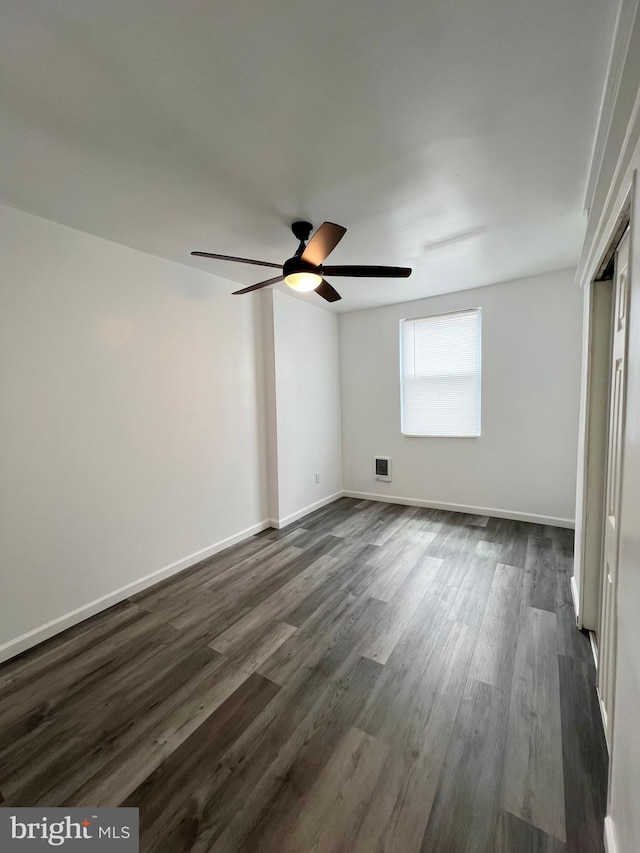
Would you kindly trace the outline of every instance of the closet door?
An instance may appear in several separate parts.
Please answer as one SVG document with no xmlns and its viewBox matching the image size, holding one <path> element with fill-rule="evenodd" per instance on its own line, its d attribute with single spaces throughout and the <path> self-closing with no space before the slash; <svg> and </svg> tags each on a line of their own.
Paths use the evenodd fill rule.
<svg viewBox="0 0 640 853">
<path fill-rule="evenodd" d="M 598 672 L 598 689 L 607 743 L 611 746 L 614 708 L 617 607 L 616 601 L 619 539 L 619 508 L 621 488 L 622 456 L 625 398 L 626 348 L 629 283 L 628 277 L 629 235 L 628 230 L 620 243 L 616 252 L 612 347 L 607 455 L 602 580 L 600 607 L 600 622 L 598 636 L 599 661 Z"/>
</svg>

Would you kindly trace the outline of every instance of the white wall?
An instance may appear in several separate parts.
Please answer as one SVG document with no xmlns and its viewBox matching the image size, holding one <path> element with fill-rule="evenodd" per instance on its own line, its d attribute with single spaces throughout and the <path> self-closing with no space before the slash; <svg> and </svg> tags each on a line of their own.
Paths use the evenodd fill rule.
<svg viewBox="0 0 640 853">
<path fill-rule="evenodd" d="M 274 333 L 274 309 L 273 305 L 274 293 L 273 288 L 265 288 L 256 296 L 260 299 L 262 324 L 263 358 L 263 368 L 265 395 L 265 433 L 267 445 L 268 516 L 272 526 L 278 526 L 279 510 L 279 492 L 277 438 L 278 438 L 276 408 L 275 346 Z"/>
<path fill-rule="evenodd" d="M 340 315 L 340 336 L 342 387 L 344 488 L 347 493 L 376 494 L 457 507 L 468 507 L 496 514 L 546 520 L 550 523 L 571 524 L 574 519 L 581 346 L 582 297 L 569 270 L 412 302 Z M 476 439 L 404 437 L 400 432 L 399 325 L 400 319 L 462 309 L 482 307 L 482 436 Z M 392 456 L 392 483 L 373 480 L 374 454 Z"/>
<path fill-rule="evenodd" d="M 281 524 L 292 521 L 314 507 L 336 498 L 342 490 L 340 380 L 338 349 L 338 320 L 335 314 L 312 303 L 313 295 L 304 300 L 273 290 L 272 295 L 275 376 L 275 409 L 277 441 L 277 521 Z M 316 484 L 316 472 L 321 479 Z"/>
<path fill-rule="evenodd" d="M 111 603 L 111 593 L 163 568 L 219 546 L 226 539 L 251 532 L 267 517 L 266 454 L 259 303 L 253 298 L 230 297 L 231 284 L 206 274 L 4 207 L 0 207 L 1 288 L 0 293 L 0 534 L 2 545 L 0 613 L 0 647 L 106 595 L 94 610 Z M 65 620 L 0 652 L 4 658 L 67 625 Z"/>
</svg>

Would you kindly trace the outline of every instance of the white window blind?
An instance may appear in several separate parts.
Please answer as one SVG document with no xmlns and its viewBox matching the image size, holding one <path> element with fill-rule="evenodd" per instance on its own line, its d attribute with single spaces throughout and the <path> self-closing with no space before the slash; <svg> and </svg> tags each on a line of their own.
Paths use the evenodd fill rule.
<svg viewBox="0 0 640 853">
<path fill-rule="evenodd" d="M 481 382 L 481 309 L 471 309 L 466 311 L 405 320 L 401 321 L 401 428 L 404 435 L 471 437 L 480 436 Z"/>
</svg>

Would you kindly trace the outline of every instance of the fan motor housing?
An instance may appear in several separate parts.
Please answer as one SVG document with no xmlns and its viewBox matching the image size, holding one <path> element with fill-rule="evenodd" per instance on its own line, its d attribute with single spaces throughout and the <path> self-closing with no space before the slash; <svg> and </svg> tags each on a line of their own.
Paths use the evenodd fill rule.
<svg viewBox="0 0 640 853">
<path fill-rule="evenodd" d="M 283 266 L 283 276 L 286 277 L 291 274 L 301 272 L 312 272 L 319 273 L 320 268 L 308 262 L 304 261 L 297 255 L 286 260 Z"/>
</svg>

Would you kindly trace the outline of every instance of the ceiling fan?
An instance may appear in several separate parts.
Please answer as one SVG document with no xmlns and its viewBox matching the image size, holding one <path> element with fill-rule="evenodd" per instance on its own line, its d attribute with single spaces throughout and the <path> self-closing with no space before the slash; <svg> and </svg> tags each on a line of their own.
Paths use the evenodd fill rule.
<svg viewBox="0 0 640 853">
<path fill-rule="evenodd" d="M 346 228 L 331 222 L 324 222 L 309 240 L 313 225 L 305 221 L 296 221 L 291 225 L 291 229 L 299 244 L 295 254 L 285 261 L 283 265 L 262 261 L 198 251 L 193 251 L 191 255 L 282 269 L 282 274 L 275 277 L 235 291 L 234 295 L 248 293 L 282 281 L 295 290 L 306 292 L 314 290 L 324 299 L 330 303 L 341 299 L 340 294 L 325 280 L 324 276 L 407 278 L 413 270 L 403 267 L 354 265 L 346 266 L 322 266 L 325 260 L 346 233 Z"/>
</svg>

